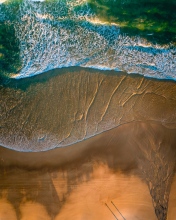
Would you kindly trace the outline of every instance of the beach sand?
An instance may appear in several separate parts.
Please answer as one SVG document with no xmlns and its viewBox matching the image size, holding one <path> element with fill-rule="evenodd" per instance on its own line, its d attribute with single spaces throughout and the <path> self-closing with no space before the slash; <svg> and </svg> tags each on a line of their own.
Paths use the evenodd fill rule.
<svg viewBox="0 0 176 220">
<path fill-rule="evenodd" d="M 153 190 L 170 172 L 174 174 L 173 165 L 175 162 L 175 149 L 176 139 L 175 134 L 176 130 L 165 128 L 164 126 L 154 123 L 133 122 L 103 133 L 87 140 L 64 148 L 60 148 L 44 152 L 34 153 L 26 153 L 18 152 L 0 147 L 1 162 L 1 180 L 0 184 L 1 200 L 0 217 L 5 220 L 8 219 L 59 219 L 115 219 L 109 208 L 111 209 L 118 219 L 123 219 L 112 203 L 114 203 L 125 219 L 157 219 L 155 213 L 148 185 L 148 178 L 151 178 Z M 174 211 L 174 184 L 173 182 L 170 198 L 168 219 L 173 219 Z M 163 182 L 160 191 L 160 199 L 167 197 L 170 191 Z M 162 166 L 162 169 L 158 176 L 157 170 L 157 166 Z M 160 149 L 156 153 L 158 143 L 162 143 Z M 157 164 L 159 158 L 163 159 L 163 163 Z M 172 184 L 172 177 L 169 184 Z M 153 143 L 150 147 L 148 143 Z M 157 163 L 155 165 L 153 159 Z"/>
<path fill-rule="evenodd" d="M 0 141 L 1 139 L 0 156 L 0 219 L 6 220 L 21 219 L 54 219 L 58 220 L 69 219 L 93 220 L 102 219 L 106 220 L 117 219 L 153 219 L 165 220 L 167 215 L 169 220 L 175 219 L 175 182 L 176 126 L 176 82 L 146 79 L 140 76 L 128 76 L 123 73 L 103 72 L 78 68 L 73 68 L 68 70 L 59 70 L 37 76 L 33 78 L 18 80 L 13 80 L 0 86 L 1 100 Z M 54 146 L 67 146 L 50 150 Z M 40 152 L 18 152 L 25 151 L 46 151 Z M 2 146 L 13 148 L 16 150 L 8 149 Z"/>
<path fill-rule="evenodd" d="M 99 71 L 91 69 L 77 68 L 69 68 L 67 69 L 56 70 L 30 78 L 19 80 L 12 80 L 0 86 L 1 101 L 0 120 L 0 144 L 5 147 L 20 151 L 42 151 L 65 146 L 81 141 L 123 124 L 135 121 L 155 121 L 169 128 L 176 128 L 176 83 L 172 81 L 156 80 L 149 79 L 136 75 L 129 75 L 112 71 Z"/>
</svg>

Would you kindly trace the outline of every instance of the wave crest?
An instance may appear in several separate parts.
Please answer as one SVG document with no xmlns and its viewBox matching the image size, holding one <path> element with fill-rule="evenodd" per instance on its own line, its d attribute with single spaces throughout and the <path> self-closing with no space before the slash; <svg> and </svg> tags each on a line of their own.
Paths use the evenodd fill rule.
<svg viewBox="0 0 176 220">
<path fill-rule="evenodd" d="M 12 74 L 12 78 L 19 78 L 28 77 L 45 72 L 52 69 L 57 68 L 75 66 L 90 67 L 100 69 L 105 69 L 123 71 L 130 73 L 136 73 L 151 77 L 165 79 L 169 78 L 175 80 L 176 64 L 176 48 L 171 45 L 165 45 L 163 46 L 149 42 L 145 39 L 139 36 L 131 37 L 121 33 L 120 28 L 114 24 L 106 24 L 99 22 L 95 22 L 96 16 L 91 9 L 85 0 L 71 1 L 72 0 L 65 1 L 64 0 L 39 2 L 26 0 L 21 3 L 16 17 L 13 22 L 15 29 L 16 36 L 19 41 L 20 57 L 22 67 L 18 74 Z"/>
</svg>

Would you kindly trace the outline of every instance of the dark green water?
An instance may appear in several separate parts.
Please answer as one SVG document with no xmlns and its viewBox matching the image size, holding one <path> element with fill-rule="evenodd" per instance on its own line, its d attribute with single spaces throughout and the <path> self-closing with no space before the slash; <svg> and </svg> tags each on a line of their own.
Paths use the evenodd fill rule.
<svg viewBox="0 0 176 220">
<path fill-rule="evenodd" d="M 0 68 L 5 75 L 9 73 L 15 73 L 20 69 L 21 65 L 19 53 L 20 53 L 19 45 L 19 41 L 16 37 L 15 35 L 15 31 L 13 25 L 9 25 L 5 23 L 0 23 Z"/>
<path fill-rule="evenodd" d="M 128 0 L 124 1 L 120 0 L 88 0 L 91 7 L 99 17 L 103 20 L 110 22 L 118 23 L 120 26 L 123 32 L 133 36 L 137 34 L 146 38 L 150 41 L 162 44 L 170 43 L 168 42 L 172 41 L 176 41 L 176 0 Z"/>
</svg>

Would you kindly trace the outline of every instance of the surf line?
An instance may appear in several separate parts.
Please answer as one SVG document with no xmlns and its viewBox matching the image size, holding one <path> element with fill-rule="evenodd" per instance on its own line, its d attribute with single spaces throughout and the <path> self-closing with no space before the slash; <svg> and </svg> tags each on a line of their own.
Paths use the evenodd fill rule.
<svg viewBox="0 0 176 220">
<path fill-rule="evenodd" d="M 110 211 L 113 215 L 115 218 L 115 219 L 119 220 L 118 219 L 116 216 L 106 203 L 105 204 Z"/>
</svg>

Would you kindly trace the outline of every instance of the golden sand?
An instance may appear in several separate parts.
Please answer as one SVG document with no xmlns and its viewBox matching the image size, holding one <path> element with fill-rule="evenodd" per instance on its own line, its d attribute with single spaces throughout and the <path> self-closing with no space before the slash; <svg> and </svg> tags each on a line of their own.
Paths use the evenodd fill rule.
<svg viewBox="0 0 176 220">
<path fill-rule="evenodd" d="M 44 219 L 69 220 L 73 219 L 80 220 L 101 220 L 123 219 L 118 209 L 126 219 L 158 220 L 168 219 L 173 220 L 175 216 L 175 178 L 173 179 L 175 174 L 176 138 L 176 83 L 169 81 L 163 81 L 147 79 L 137 76 L 130 76 L 120 73 L 95 71 L 78 68 L 66 70 L 58 70 L 29 79 L 13 81 L 9 84 L 0 86 L 1 102 L 0 116 L 1 116 L 0 138 L 2 145 L 18 150 L 37 151 L 46 150 L 51 147 L 68 146 L 43 152 L 17 152 L 0 146 L 0 218 L 4 220 L 23 219 L 21 220 Z"/>
</svg>

